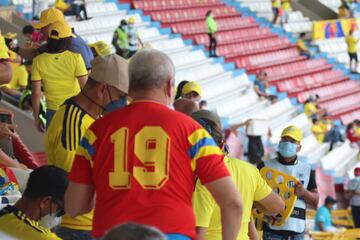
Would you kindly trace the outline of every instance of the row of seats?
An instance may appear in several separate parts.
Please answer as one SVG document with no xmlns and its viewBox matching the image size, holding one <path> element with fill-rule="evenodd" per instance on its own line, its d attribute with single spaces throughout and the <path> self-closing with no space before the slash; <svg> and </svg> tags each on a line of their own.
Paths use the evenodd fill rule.
<svg viewBox="0 0 360 240">
<path fill-rule="evenodd" d="M 135 8 L 139 8 L 145 11 L 154 11 L 163 10 L 174 9 L 184 8 L 205 7 L 211 7 L 224 5 L 224 4 L 217 0 L 174 0 L 170 1 L 164 0 L 153 0 L 149 1 L 133 1 L 133 4 Z"/>
<path fill-rule="evenodd" d="M 331 116 L 335 118 L 340 116 L 342 114 L 350 112 L 356 110 L 360 109 L 360 93 L 356 93 L 356 94 L 351 95 L 340 98 L 333 100 L 321 103 L 320 102 L 320 106 L 327 109 Z"/>
</svg>

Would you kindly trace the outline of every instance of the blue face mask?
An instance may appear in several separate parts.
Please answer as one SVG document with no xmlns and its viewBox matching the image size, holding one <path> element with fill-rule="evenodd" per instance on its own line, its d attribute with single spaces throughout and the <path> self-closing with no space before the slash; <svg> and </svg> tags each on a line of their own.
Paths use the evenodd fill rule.
<svg viewBox="0 0 360 240">
<path fill-rule="evenodd" d="M 285 142 L 281 141 L 279 144 L 279 152 L 283 157 L 288 158 L 296 156 L 297 152 L 297 144 L 289 142 Z"/>
<path fill-rule="evenodd" d="M 116 101 L 112 101 L 108 104 L 106 105 L 104 109 L 104 113 L 109 113 L 115 111 L 117 109 L 125 107 L 127 103 L 127 97 L 125 96 L 123 97 L 122 97 Z"/>
</svg>

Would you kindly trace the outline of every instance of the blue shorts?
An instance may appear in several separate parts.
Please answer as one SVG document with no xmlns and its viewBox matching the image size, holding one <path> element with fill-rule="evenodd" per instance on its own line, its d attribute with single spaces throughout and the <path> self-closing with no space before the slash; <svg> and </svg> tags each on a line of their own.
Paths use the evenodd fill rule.
<svg viewBox="0 0 360 240">
<path fill-rule="evenodd" d="M 190 240 L 192 239 L 186 236 L 187 235 L 177 234 L 166 234 L 167 238 L 167 240 Z"/>
</svg>

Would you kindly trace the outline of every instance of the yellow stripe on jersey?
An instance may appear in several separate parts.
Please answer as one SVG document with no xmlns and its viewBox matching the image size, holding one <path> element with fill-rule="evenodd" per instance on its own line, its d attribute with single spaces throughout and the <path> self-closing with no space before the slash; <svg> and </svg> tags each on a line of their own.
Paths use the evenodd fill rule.
<svg viewBox="0 0 360 240">
<path fill-rule="evenodd" d="M 203 129 L 198 129 L 188 137 L 188 139 L 192 146 L 189 150 L 188 153 L 190 156 L 192 160 L 191 161 L 191 167 L 193 171 L 196 169 L 196 162 L 198 159 L 212 155 L 220 155 L 224 154 L 222 152 L 213 139 L 207 131 Z"/>
<path fill-rule="evenodd" d="M 82 156 L 86 159 L 90 161 L 91 165 L 92 166 L 93 166 L 93 162 L 92 157 L 95 155 L 96 149 L 92 146 L 93 144 L 96 140 L 96 136 L 89 128 L 81 140 L 78 147 L 77 154 L 77 155 Z"/>
</svg>

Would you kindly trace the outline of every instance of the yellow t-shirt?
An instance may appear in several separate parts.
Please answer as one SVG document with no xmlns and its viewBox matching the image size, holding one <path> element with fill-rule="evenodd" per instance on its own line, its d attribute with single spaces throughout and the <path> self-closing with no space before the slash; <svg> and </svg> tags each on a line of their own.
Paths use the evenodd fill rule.
<svg viewBox="0 0 360 240">
<path fill-rule="evenodd" d="M 60 238 L 58 237 L 48 229 L 41 226 L 38 221 L 34 221 L 29 219 L 26 215 L 19 210 L 14 207 L 9 205 L 0 211 L 0 239 L 13 240 L 31 240 L 29 239 L 36 240 L 60 240 Z"/>
<path fill-rule="evenodd" d="M 347 18 L 349 15 L 348 10 L 344 7 L 339 7 L 338 12 L 338 18 Z"/>
<path fill-rule="evenodd" d="M 279 8 L 279 4 L 280 6 L 279 1 L 279 0 L 272 0 L 272 8 Z"/>
<path fill-rule="evenodd" d="M 291 0 L 283 0 L 281 1 L 282 5 L 282 9 L 285 11 L 290 11 L 291 9 Z"/>
<path fill-rule="evenodd" d="M 305 44 L 303 40 L 299 38 L 296 43 L 297 47 L 300 51 L 307 51 L 308 49 Z"/>
<path fill-rule="evenodd" d="M 350 35 L 346 37 L 346 40 L 345 38 L 347 45 L 349 54 L 350 53 L 357 53 L 357 47 L 358 39 L 355 37 Z"/>
<path fill-rule="evenodd" d="M 318 125 L 312 125 L 311 130 L 315 136 L 318 142 L 321 143 L 322 143 L 325 137 L 325 135 L 326 131 L 324 130 L 323 125 L 322 127 L 319 123 Z"/>
<path fill-rule="evenodd" d="M 8 51 L 9 51 L 5 43 L 5 39 L 4 38 L 1 34 L 1 31 L 0 34 L 0 59 L 9 59 L 9 56 Z"/>
<path fill-rule="evenodd" d="M 251 217 L 251 212 L 254 201 L 260 201 L 269 195 L 272 191 L 272 190 L 261 176 L 257 168 L 244 161 L 233 158 L 226 158 L 225 161 L 233 179 L 242 197 L 243 203 L 243 211 L 242 222 L 240 232 L 237 238 L 239 240 L 248 240 L 248 227 Z M 197 182 L 195 191 L 193 195 L 193 206 L 196 218 L 196 227 L 207 227 L 206 240 L 217 240 L 221 239 L 222 232 L 221 221 L 221 212 L 219 207 L 206 188 L 199 182 Z"/>
<path fill-rule="evenodd" d="M 80 87 L 77 78 L 78 77 L 87 75 L 87 71 L 83 60 L 80 54 L 69 51 L 63 51 L 65 52 L 52 54 L 48 53 L 43 53 L 33 59 L 32 74 L 32 81 L 42 81 L 44 89 L 44 93 L 46 98 L 47 108 L 56 111 L 63 102 L 73 96 L 80 92 Z"/>
<path fill-rule="evenodd" d="M 12 79 L 11 79 L 10 83 L 1 86 L 7 88 L 17 90 L 21 87 L 26 87 L 28 83 L 28 77 L 29 75 L 24 65 L 19 65 L 13 69 Z"/>
<path fill-rule="evenodd" d="M 54 165 L 63 169 L 68 172 L 70 172 L 79 142 L 87 130 L 94 121 L 94 119 L 89 115 L 78 105 L 71 98 L 62 105 L 55 114 L 45 135 L 45 149 L 47 156 L 48 162 L 50 165 Z M 93 212 L 74 218 L 70 218 L 68 215 L 63 216 L 61 226 L 73 229 L 82 230 L 92 230 L 92 222 Z"/>
<path fill-rule="evenodd" d="M 310 103 L 306 103 L 304 106 L 304 112 L 306 115 L 306 116 L 310 118 L 310 116 L 311 118 L 313 114 L 317 112 L 317 109 L 314 103 L 309 102 Z"/>
</svg>

